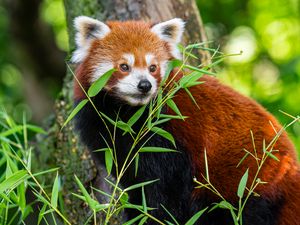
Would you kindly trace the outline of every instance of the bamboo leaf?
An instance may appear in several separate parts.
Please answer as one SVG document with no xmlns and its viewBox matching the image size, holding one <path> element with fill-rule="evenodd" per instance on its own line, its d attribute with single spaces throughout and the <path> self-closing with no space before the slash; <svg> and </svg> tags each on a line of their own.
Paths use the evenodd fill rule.
<svg viewBox="0 0 300 225">
<path fill-rule="evenodd" d="M 194 98 L 192 94 L 189 90 L 188 88 L 184 88 L 185 92 L 186 91 L 190 98 L 197 107 L 199 109 L 200 108 L 198 104 Z"/>
<path fill-rule="evenodd" d="M 168 77 L 173 69 L 177 67 L 180 67 L 182 65 L 182 61 L 181 61 L 177 59 L 170 61 L 168 64 L 165 74 L 165 79 L 168 78 Z"/>
<path fill-rule="evenodd" d="M 182 88 L 186 88 L 190 87 L 203 83 L 203 81 L 199 81 L 199 80 L 203 75 L 203 73 L 200 73 L 196 71 L 193 72 L 187 75 L 182 77 L 179 82 L 179 84 Z"/>
<path fill-rule="evenodd" d="M 62 129 L 68 124 L 70 120 L 72 120 L 77 113 L 85 106 L 88 101 L 88 99 L 85 99 L 83 100 L 76 106 L 68 117 L 64 124 L 63 125 L 61 129 Z"/>
<path fill-rule="evenodd" d="M 139 220 L 140 219 L 144 217 L 144 216 L 145 215 L 141 214 L 136 217 L 130 220 L 125 223 L 122 224 L 124 225 L 129 225 L 133 224 Z"/>
<path fill-rule="evenodd" d="M 56 175 L 52 189 L 51 200 L 51 205 L 54 207 L 52 208 L 57 208 L 58 194 L 60 187 L 60 182 L 59 177 L 57 172 L 57 175 Z"/>
<path fill-rule="evenodd" d="M 12 189 L 19 185 L 20 183 L 24 182 L 27 178 L 27 172 L 24 170 L 20 170 L 12 174 L 8 177 L 2 182 L 0 184 L 0 194 L 1 194 L 5 191 L 9 189 Z"/>
<path fill-rule="evenodd" d="M 265 151 L 265 152 L 267 155 L 269 157 L 279 162 L 280 160 L 273 154 L 269 151 Z"/>
<path fill-rule="evenodd" d="M 176 147 L 175 141 L 173 136 L 168 132 L 162 129 L 162 128 L 157 127 L 153 127 L 152 126 L 151 131 L 167 139 L 168 140 Z"/>
<path fill-rule="evenodd" d="M 147 222 L 148 217 L 146 216 L 144 216 L 140 221 L 138 225 L 142 225 L 145 224 L 146 220 Z"/>
<path fill-rule="evenodd" d="M 123 135 L 124 135 L 128 132 L 131 133 L 135 133 L 131 127 L 126 123 L 120 120 L 116 122 L 116 126 L 120 129 L 124 131 Z"/>
<path fill-rule="evenodd" d="M 139 154 L 137 154 L 135 158 L 135 177 L 136 177 L 138 172 L 139 158 Z"/>
<path fill-rule="evenodd" d="M 167 102 L 166 102 L 169 107 L 179 116 L 180 116 L 181 119 L 183 119 L 183 117 L 179 109 L 176 104 L 172 99 L 168 99 Z"/>
<path fill-rule="evenodd" d="M 161 204 L 160 203 L 161 206 L 167 213 L 175 223 L 176 225 L 180 225 L 179 224 L 172 214 L 173 213 L 170 213 L 167 209 L 166 207 L 165 209 L 165 206 Z"/>
<path fill-rule="evenodd" d="M 201 216 L 208 208 L 207 206 L 206 208 L 205 208 L 202 210 L 193 215 L 185 224 L 186 225 L 194 225 Z"/>
<path fill-rule="evenodd" d="M 124 193 L 125 192 L 135 189 L 140 188 L 140 187 L 148 185 L 158 181 L 160 179 L 155 179 L 157 180 L 153 180 L 140 183 L 133 185 L 124 189 Z"/>
<path fill-rule="evenodd" d="M 127 193 L 124 192 L 120 198 L 120 201 L 122 205 L 128 204 L 129 197 Z"/>
<path fill-rule="evenodd" d="M 170 152 L 179 152 L 179 151 L 171 149 L 160 147 L 142 147 L 139 151 L 139 152 L 148 153 L 150 152 L 155 153 Z"/>
<path fill-rule="evenodd" d="M 184 67 L 185 68 L 187 68 L 193 71 L 196 71 L 204 74 L 213 75 L 217 75 L 215 73 L 202 69 L 200 69 L 200 68 L 185 64 Z"/>
<path fill-rule="evenodd" d="M 101 76 L 92 84 L 88 90 L 88 95 L 89 97 L 93 97 L 97 95 L 106 84 L 112 75 L 116 70 L 115 69 L 111 69 L 106 72 Z"/>
<path fill-rule="evenodd" d="M 249 170 L 248 168 L 242 177 L 239 184 L 238 189 L 238 190 L 237 194 L 239 198 L 242 198 L 243 197 L 247 182 L 248 178 L 248 170 Z"/>
<path fill-rule="evenodd" d="M 38 225 L 39 225 L 42 220 L 44 216 L 45 211 L 47 207 L 47 204 L 43 204 L 43 206 L 39 212 L 38 219 Z"/>
<path fill-rule="evenodd" d="M 96 203 L 97 204 L 99 203 L 97 202 L 93 199 L 92 198 L 89 194 L 87 190 L 86 190 L 84 186 L 76 175 L 74 175 L 75 177 L 76 182 L 79 187 L 79 188 L 83 195 L 85 199 L 85 200 L 91 209 L 95 210 Z"/>
<path fill-rule="evenodd" d="M 140 108 L 140 109 L 136 111 L 134 115 L 128 120 L 127 124 L 131 127 L 135 124 L 142 115 L 144 113 L 146 106 L 145 104 L 144 106 Z"/>
<path fill-rule="evenodd" d="M 145 194 L 144 186 L 142 186 L 142 200 L 143 212 L 147 213 L 147 204 Z"/>
<path fill-rule="evenodd" d="M 105 161 L 106 169 L 109 176 L 110 174 L 112 169 L 113 163 L 113 159 L 112 152 L 110 148 L 108 148 L 105 152 Z"/>
</svg>

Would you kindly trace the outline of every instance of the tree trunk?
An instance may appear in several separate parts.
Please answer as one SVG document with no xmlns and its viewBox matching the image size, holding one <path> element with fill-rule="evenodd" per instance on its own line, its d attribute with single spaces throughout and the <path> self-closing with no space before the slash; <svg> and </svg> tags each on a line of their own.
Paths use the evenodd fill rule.
<svg viewBox="0 0 300 225">
<path fill-rule="evenodd" d="M 98 186 L 102 178 L 96 170 L 89 154 L 87 150 L 78 142 L 78 138 L 74 132 L 72 122 L 61 131 L 60 129 L 72 109 L 72 83 L 73 77 L 70 71 L 66 75 L 63 89 L 60 97 L 57 101 L 55 107 L 56 113 L 55 118 L 49 121 L 51 127 L 47 137 L 39 136 L 39 143 L 44 143 L 43 147 L 39 149 L 39 159 L 41 163 L 48 166 L 51 165 L 59 166 L 63 182 L 63 196 L 65 200 L 65 208 L 66 214 L 72 224 L 84 224 L 84 222 L 89 215 L 87 206 L 83 205 L 81 200 L 79 200 L 70 194 L 74 192 L 78 193 L 77 187 L 74 181 L 74 173 L 78 176 L 82 182 L 88 186 L 91 184 Z M 163 1 L 143 0 L 112 0 L 108 1 L 104 0 L 64 0 L 67 18 L 70 47 L 71 51 L 75 49 L 74 38 L 73 20 L 76 16 L 83 15 L 90 16 L 103 21 L 108 20 L 118 20 L 141 19 L 156 22 L 167 20 L 176 17 L 183 18 L 186 22 L 186 31 L 184 37 L 184 43 L 205 42 L 206 38 L 203 25 L 198 10 L 194 1 L 190 0 L 167 0 Z M 201 52 L 201 61 L 204 62 L 210 58 L 208 52 Z M 114 224 L 121 224 L 121 222 L 117 222 Z"/>
</svg>

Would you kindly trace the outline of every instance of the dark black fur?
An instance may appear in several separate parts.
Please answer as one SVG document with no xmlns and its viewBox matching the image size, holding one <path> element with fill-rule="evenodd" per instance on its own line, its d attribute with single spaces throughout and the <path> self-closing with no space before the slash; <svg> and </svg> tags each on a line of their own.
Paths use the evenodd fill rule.
<svg viewBox="0 0 300 225">
<path fill-rule="evenodd" d="M 160 204 L 164 205 L 177 219 L 180 224 L 184 224 L 193 214 L 200 210 L 214 203 L 209 199 L 205 198 L 197 199 L 191 202 L 191 194 L 194 187 L 193 181 L 192 162 L 182 146 L 177 146 L 177 150 L 181 153 L 141 153 L 140 156 L 138 174 L 136 178 L 134 175 L 134 165 L 129 169 L 123 179 L 121 184 L 125 187 L 138 183 L 156 179 L 160 181 L 145 187 L 147 205 L 158 209 L 150 212 L 152 215 L 162 220 L 172 220 L 161 207 Z M 104 142 L 100 134 L 111 144 L 109 136 L 107 131 L 93 107 L 89 103 L 76 115 L 76 127 L 84 144 L 86 144 L 91 151 L 102 148 L 107 147 Z M 274 203 L 268 202 L 261 198 L 254 198 L 253 196 L 244 212 L 244 225 L 274 225 L 277 212 L 274 207 Z M 132 107 L 123 103 L 115 97 L 101 91 L 93 100 L 97 108 L 114 120 L 118 113 L 121 120 L 126 122 L 139 107 Z M 232 219 L 227 210 L 219 209 L 206 214 L 198 223 L 204 225 L 228 225 L 233 224 Z M 117 129 L 116 140 L 116 146 L 119 164 L 123 163 L 132 144 L 132 138 L 128 135 L 123 136 L 123 131 Z M 145 146 L 152 146 L 169 148 L 174 149 L 172 143 L 158 135 L 154 135 Z M 141 204 L 141 190 L 137 190 L 129 193 L 131 203 Z M 102 152 L 92 152 L 93 157 L 96 162 L 104 164 L 104 157 Z M 134 130 L 138 131 L 144 122 L 147 116 L 146 112 L 135 125 Z M 132 218 L 138 212 L 128 211 L 129 217 Z M 109 129 L 113 130 L 113 127 L 107 122 Z M 157 224 L 149 220 L 148 224 Z"/>
</svg>

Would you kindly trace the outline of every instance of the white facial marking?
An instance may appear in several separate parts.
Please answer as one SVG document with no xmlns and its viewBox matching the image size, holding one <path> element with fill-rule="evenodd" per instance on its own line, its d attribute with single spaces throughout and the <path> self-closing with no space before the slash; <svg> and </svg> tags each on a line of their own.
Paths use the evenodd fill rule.
<svg viewBox="0 0 300 225">
<path fill-rule="evenodd" d="M 106 72 L 109 70 L 113 69 L 114 67 L 113 63 L 109 61 L 105 61 L 107 62 L 101 62 L 95 69 L 95 71 L 93 75 L 90 80 L 91 84 L 92 83 L 94 82 Z"/>
<path fill-rule="evenodd" d="M 160 69 L 161 77 L 163 78 L 167 75 L 165 74 L 167 69 L 168 64 L 168 60 L 164 61 L 163 60 L 160 64 Z"/>
<path fill-rule="evenodd" d="M 153 60 L 154 59 L 154 55 L 150 53 L 149 53 L 145 55 L 145 58 L 147 66 L 149 66 L 154 63 Z"/>
<path fill-rule="evenodd" d="M 129 103 L 129 104 L 134 106 L 137 105 L 142 105 L 146 104 L 155 96 L 157 89 L 157 82 L 155 78 L 149 73 L 148 69 L 145 69 L 133 68 L 131 72 L 124 78 L 118 81 L 116 85 L 117 91 L 119 96 Z M 147 80 L 151 83 L 152 87 L 148 93 L 144 94 L 141 93 L 138 89 L 138 85 L 140 81 L 145 79 Z"/>
<path fill-rule="evenodd" d="M 124 54 L 123 57 L 126 61 L 127 59 L 128 66 L 129 64 L 132 68 L 133 64 L 134 66 L 135 58 L 133 54 L 131 54 L 127 53 L 129 54 Z"/>
</svg>

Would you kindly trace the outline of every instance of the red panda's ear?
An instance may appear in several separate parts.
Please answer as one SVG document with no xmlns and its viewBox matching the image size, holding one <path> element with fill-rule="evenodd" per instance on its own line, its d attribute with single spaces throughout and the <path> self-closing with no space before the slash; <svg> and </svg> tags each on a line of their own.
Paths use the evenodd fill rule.
<svg viewBox="0 0 300 225">
<path fill-rule="evenodd" d="M 173 57 L 178 58 L 180 59 L 181 57 L 180 53 L 177 47 L 177 45 L 181 40 L 184 29 L 184 24 L 185 24 L 183 20 L 179 18 L 175 18 L 168 21 L 163 22 L 155 25 L 151 28 L 151 31 L 157 35 L 163 40 L 169 43 L 169 44 L 171 48 L 171 53 Z"/>
<path fill-rule="evenodd" d="M 73 53 L 72 60 L 75 64 L 80 62 L 85 58 L 89 48 L 92 41 L 92 40 L 105 38 L 104 37 L 110 32 L 110 28 L 104 23 L 92 18 L 85 16 L 79 16 L 74 19 L 74 26 L 76 30 L 76 34 L 75 39 L 77 47 L 76 51 Z"/>
</svg>

